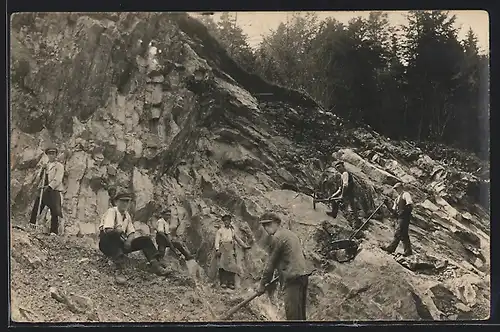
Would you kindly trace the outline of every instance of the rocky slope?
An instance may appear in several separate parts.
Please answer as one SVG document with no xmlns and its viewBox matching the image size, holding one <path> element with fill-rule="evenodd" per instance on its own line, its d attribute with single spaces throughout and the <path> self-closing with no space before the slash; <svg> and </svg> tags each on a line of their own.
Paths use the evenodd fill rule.
<svg viewBox="0 0 500 332">
<path fill-rule="evenodd" d="M 269 209 L 280 213 L 286 226 L 298 234 L 317 273 L 311 276 L 308 314 L 311 320 L 398 320 L 483 319 L 489 317 L 489 166 L 466 153 L 390 141 L 367 128 L 356 128 L 322 109 L 307 96 L 268 83 L 238 67 L 200 23 L 184 14 L 95 13 L 91 14 L 20 14 L 13 18 L 11 77 L 11 223 L 24 229 L 34 197 L 34 170 L 43 161 L 43 147 L 50 141 L 61 147 L 60 161 L 65 164 L 64 235 L 56 238 L 12 228 L 11 245 L 13 319 L 36 321 L 147 321 L 214 320 L 205 310 L 210 304 L 217 316 L 239 301 L 258 279 L 263 266 L 269 241 L 258 221 L 258 215 Z M 128 285 L 114 285 L 109 267 L 96 248 L 96 232 L 99 216 L 108 208 L 110 194 L 119 187 L 133 189 L 136 195 L 133 213 L 137 228 L 144 234 L 151 234 L 152 213 L 160 205 L 171 205 L 180 230 L 203 270 L 197 280 L 186 276 L 186 268 L 171 262 L 173 274 L 165 280 L 145 273 L 141 257 L 133 255 Z M 385 254 L 378 246 L 391 240 L 393 219 L 383 209 L 365 229 L 357 258 L 347 263 L 337 263 L 325 249 L 331 237 L 340 238 L 350 236 L 349 215 L 341 211 L 336 219 L 328 217 L 322 204 L 313 210 L 311 194 L 326 162 L 344 159 L 349 170 L 359 178 L 361 205 L 366 216 L 386 198 L 394 198 L 391 187 L 398 179 L 409 184 L 416 206 L 410 232 L 415 254 L 411 259 Z M 244 273 L 236 294 L 223 294 L 209 286 L 206 274 L 210 268 L 214 237 L 221 213 L 226 211 L 235 215 L 235 225 L 243 239 L 252 245 L 251 251 L 236 251 Z M 239 320 L 275 320 L 283 318 L 283 308 L 262 297 L 232 318 Z"/>
</svg>

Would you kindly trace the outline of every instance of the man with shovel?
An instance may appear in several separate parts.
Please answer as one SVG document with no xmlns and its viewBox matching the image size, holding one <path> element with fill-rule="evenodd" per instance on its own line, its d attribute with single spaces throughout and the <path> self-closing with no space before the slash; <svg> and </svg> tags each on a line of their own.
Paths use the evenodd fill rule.
<svg viewBox="0 0 500 332">
<path fill-rule="evenodd" d="M 272 236 L 273 240 L 272 250 L 264 271 L 257 293 L 262 295 L 266 291 L 266 287 L 270 282 L 276 269 L 279 271 L 285 294 L 284 298 L 286 317 L 287 320 L 306 320 L 306 310 L 308 279 L 312 272 L 308 267 L 299 238 L 290 230 L 280 227 L 281 221 L 280 217 L 273 213 L 267 212 L 262 215 L 260 222 L 268 234 Z"/>
<path fill-rule="evenodd" d="M 163 259 L 167 247 L 176 252 L 179 257 L 183 256 L 185 261 L 193 260 L 193 257 L 186 246 L 184 245 L 178 236 L 177 233 L 178 224 L 172 223 L 171 216 L 171 210 L 168 206 L 162 210 L 156 213 L 156 217 L 158 218 L 156 230 L 157 230 L 156 237 L 156 241 L 160 255 Z"/>
<path fill-rule="evenodd" d="M 131 217 L 127 210 L 132 199 L 133 195 L 127 192 L 118 192 L 113 201 L 115 206 L 108 209 L 101 219 L 99 230 L 99 248 L 103 253 L 114 261 L 118 270 L 122 270 L 126 254 L 132 252 L 141 250 L 151 265 L 153 273 L 160 275 L 165 275 L 167 271 L 160 265 L 160 254 L 156 248 L 151 238 L 147 236 L 142 236 L 136 237 L 135 230 Z"/>
<path fill-rule="evenodd" d="M 342 199 L 342 201 L 347 203 L 350 207 L 352 211 L 354 219 L 354 228 L 360 227 L 361 223 L 358 213 L 357 202 L 355 198 L 353 177 L 346 169 L 343 161 L 339 161 L 334 164 L 336 168 L 341 174 L 341 186 L 336 192 L 331 195 L 331 199 L 335 198 Z"/>
<path fill-rule="evenodd" d="M 393 241 L 386 247 L 382 247 L 382 249 L 389 253 L 393 253 L 396 249 L 400 241 L 402 241 L 404 246 L 404 256 L 410 256 L 412 253 L 411 245 L 409 235 L 409 227 L 413 205 L 411 196 L 408 192 L 404 190 L 402 183 L 397 183 L 393 188 L 398 194 L 398 195 L 394 202 L 392 209 L 394 214 L 397 216 L 398 220 L 395 231 Z"/>
<path fill-rule="evenodd" d="M 64 165 L 56 160 L 58 149 L 53 145 L 51 145 L 45 149 L 45 154 L 47 155 L 49 162 L 44 166 L 42 168 L 38 177 L 42 181 L 42 186 L 38 188 L 41 192 L 36 199 L 31 214 L 30 222 L 33 226 L 37 224 L 37 219 L 45 206 L 49 207 L 51 215 L 50 234 L 58 234 L 59 222 L 59 218 L 62 218 L 62 197 L 61 193 L 63 190 Z"/>
<path fill-rule="evenodd" d="M 215 240 L 215 247 L 216 255 L 219 259 L 218 263 L 220 284 L 222 288 L 229 288 L 233 290 L 235 289 L 235 277 L 240 271 L 236 261 L 236 254 L 235 241 L 244 249 L 249 249 L 251 247 L 244 243 L 236 233 L 231 223 L 232 215 L 227 214 L 222 217 L 223 225 L 216 233 Z"/>
</svg>

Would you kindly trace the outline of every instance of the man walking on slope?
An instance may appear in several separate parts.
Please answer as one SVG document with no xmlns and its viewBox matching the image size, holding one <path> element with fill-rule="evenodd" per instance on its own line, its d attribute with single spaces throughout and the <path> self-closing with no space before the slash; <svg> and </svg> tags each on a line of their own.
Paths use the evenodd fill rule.
<svg viewBox="0 0 500 332">
<path fill-rule="evenodd" d="M 215 240 L 215 249 L 217 257 L 219 257 L 219 264 L 218 262 L 220 284 L 222 288 L 226 288 L 235 289 L 235 277 L 240 271 L 236 261 L 236 253 L 235 242 L 236 242 L 245 249 L 250 249 L 250 246 L 246 245 L 236 233 L 231 223 L 231 215 L 227 214 L 222 217 L 223 225 L 216 233 Z"/>
<path fill-rule="evenodd" d="M 115 196 L 114 201 L 115 206 L 108 209 L 101 219 L 99 228 L 100 232 L 99 237 L 99 249 L 107 256 L 113 259 L 118 269 L 122 271 L 125 255 L 131 252 L 142 250 L 143 254 L 150 263 L 152 267 L 153 273 L 163 276 L 166 272 L 159 262 L 160 255 L 153 242 L 150 237 L 146 236 L 135 237 L 135 231 L 131 217 L 127 210 L 133 194 L 125 192 L 120 192 Z"/>
<path fill-rule="evenodd" d="M 257 293 L 262 294 L 265 292 L 265 285 L 271 281 L 275 269 L 278 269 L 285 293 L 284 297 L 286 317 L 287 320 L 306 320 L 306 311 L 308 278 L 313 272 L 308 268 L 299 238 L 292 231 L 280 227 L 281 219 L 274 213 L 267 212 L 262 216 L 260 221 L 267 233 L 273 237 L 272 250 L 264 271 Z"/>
<path fill-rule="evenodd" d="M 354 192 L 354 184 L 352 175 L 347 171 L 343 162 L 339 161 L 334 165 L 341 174 L 341 185 L 339 189 L 333 194 L 332 194 L 330 198 L 337 197 L 337 196 L 345 202 L 347 202 L 346 209 L 349 205 L 353 213 L 354 221 L 354 229 L 360 227 L 361 223 L 359 219 L 357 203 Z"/>
<path fill-rule="evenodd" d="M 45 154 L 47 155 L 49 162 L 44 166 L 42 168 L 37 178 L 43 182 L 43 188 L 41 202 L 41 206 L 39 206 L 40 202 L 40 195 L 36 199 L 32 211 L 30 221 L 31 224 L 35 225 L 38 216 L 45 206 L 49 207 L 51 215 L 50 233 L 58 234 L 59 222 L 59 218 L 62 218 L 62 195 L 63 187 L 64 167 L 62 163 L 55 160 L 59 149 L 53 145 L 51 145 L 45 149 Z"/>
<path fill-rule="evenodd" d="M 171 210 L 168 206 L 162 210 L 156 213 L 156 217 L 158 218 L 156 230 L 157 230 L 156 237 L 156 241 L 160 255 L 163 259 L 167 246 L 172 250 L 178 250 L 183 256 L 186 261 L 193 259 L 193 257 L 186 246 L 185 246 L 177 235 L 178 224 L 175 226 L 171 219 Z"/>
<path fill-rule="evenodd" d="M 412 199 L 409 193 L 405 191 L 401 183 L 397 183 L 393 188 L 397 191 L 398 195 L 394 202 L 392 209 L 394 214 L 398 217 L 398 223 L 395 230 L 394 237 L 393 241 L 386 247 L 382 247 L 382 249 L 389 253 L 393 253 L 396 249 L 400 241 L 402 241 L 404 246 L 404 256 L 408 256 L 412 254 L 411 245 L 409 235 L 409 227 L 413 205 Z"/>
</svg>

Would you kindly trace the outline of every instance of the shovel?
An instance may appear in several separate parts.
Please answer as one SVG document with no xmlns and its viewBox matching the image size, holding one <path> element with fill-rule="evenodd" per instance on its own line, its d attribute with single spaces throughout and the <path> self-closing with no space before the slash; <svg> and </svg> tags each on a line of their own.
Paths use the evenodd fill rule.
<svg viewBox="0 0 500 332">
<path fill-rule="evenodd" d="M 244 300 L 240 303 L 236 305 L 219 318 L 219 320 L 225 320 L 232 316 L 233 314 L 245 306 L 254 299 L 263 294 L 260 294 L 256 292 L 254 292 Z M 265 286 L 266 289 L 273 284 L 280 278 L 276 277 L 267 284 Z"/>
<path fill-rule="evenodd" d="M 347 249 L 347 250 L 358 247 L 357 246 L 357 244 L 353 239 L 363 228 L 371 219 L 373 216 L 385 203 L 381 203 L 375 210 L 365 221 L 355 232 L 351 234 L 351 236 L 347 239 L 338 240 L 331 243 L 330 248 L 332 248 L 332 250 Z"/>
</svg>

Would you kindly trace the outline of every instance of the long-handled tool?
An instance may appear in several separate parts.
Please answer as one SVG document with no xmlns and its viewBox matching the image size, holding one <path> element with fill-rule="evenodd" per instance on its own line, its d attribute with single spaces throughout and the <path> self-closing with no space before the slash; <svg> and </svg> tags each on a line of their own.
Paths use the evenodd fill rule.
<svg viewBox="0 0 500 332">
<path fill-rule="evenodd" d="M 383 203 L 378 206 L 359 228 L 351 234 L 351 236 L 347 239 L 340 240 L 334 241 L 330 244 L 330 248 L 333 250 L 346 249 L 350 249 L 357 246 L 356 242 L 353 241 L 353 239 L 363 228 L 371 219 L 375 214 L 385 203 Z"/>
<path fill-rule="evenodd" d="M 41 211 L 42 201 L 44 191 L 45 175 L 45 169 L 43 169 L 41 175 L 41 179 L 39 187 L 40 191 L 39 195 L 37 213 L 35 223 L 35 229 L 39 229 L 39 224 Z"/>
<path fill-rule="evenodd" d="M 219 318 L 219 320 L 225 320 L 232 316 L 232 315 L 243 307 L 245 306 L 254 299 L 259 296 L 262 295 L 257 292 L 254 292 L 244 300 L 240 303 L 236 305 Z M 265 286 L 266 289 L 277 281 L 280 278 L 276 277 L 272 280 L 267 284 Z"/>
</svg>

